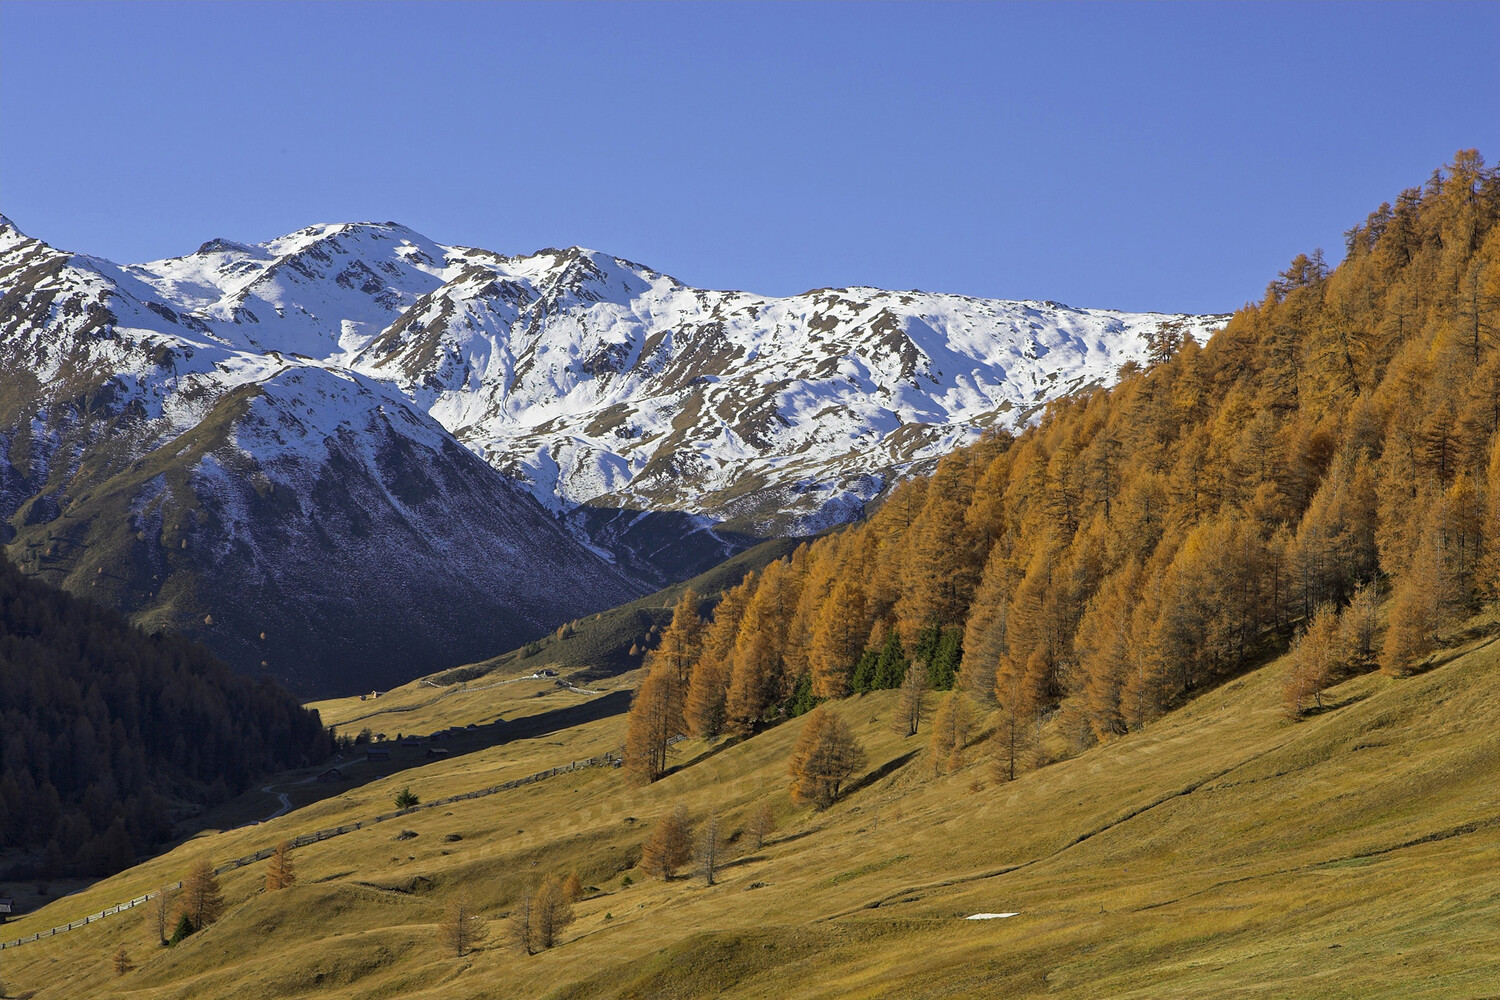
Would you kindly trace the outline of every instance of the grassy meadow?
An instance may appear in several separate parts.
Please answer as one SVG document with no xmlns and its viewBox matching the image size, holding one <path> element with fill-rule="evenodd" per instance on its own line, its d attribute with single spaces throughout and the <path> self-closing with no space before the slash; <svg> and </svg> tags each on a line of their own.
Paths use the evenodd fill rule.
<svg viewBox="0 0 1500 1000">
<path fill-rule="evenodd" d="M 267 894 L 259 863 L 221 877 L 229 909 L 218 923 L 166 950 L 138 910 L 0 954 L 0 974 L 9 996 L 182 998 L 553 997 L 958 997 L 1500 997 L 1500 640 L 1480 633 L 1409 678 L 1360 675 L 1330 690 L 1326 709 L 1299 723 L 1282 715 L 1279 662 L 1216 688 L 1143 730 L 1004 783 L 982 745 L 956 773 L 934 776 L 924 733 L 904 739 L 888 729 L 896 693 L 879 691 L 835 704 L 868 749 L 868 772 L 827 812 L 791 804 L 784 765 L 800 724 L 795 720 L 736 745 L 677 744 L 674 772 L 648 788 L 629 788 L 616 768 L 585 769 L 491 796 L 421 811 L 294 851 L 297 885 Z M 516 725 L 513 740 L 349 785 L 260 825 L 198 835 L 166 854 L 7 924 L 5 940 L 64 923 L 182 877 L 199 858 L 221 863 L 297 834 L 373 818 L 407 785 L 427 802 L 616 749 L 624 736 L 622 714 L 579 719 L 578 708 L 622 693 L 635 677 L 626 674 L 585 696 L 540 680 L 450 691 L 415 683 L 373 702 L 350 699 L 317 706 L 345 731 L 428 732 L 442 725 Z M 732 839 L 718 885 L 687 874 L 664 884 L 635 869 L 650 822 L 680 802 L 700 821 L 716 812 Z M 586 890 L 557 948 L 528 957 L 509 944 L 505 917 L 520 894 L 542 877 L 577 870 Z M 488 939 L 462 959 L 437 942 L 445 905 L 464 894 L 488 920 Z M 742 830 L 760 802 L 772 804 L 779 829 L 756 851 Z M 123 945 L 137 968 L 117 978 L 111 958 Z M 294 774 L 271 791 L 313 787 Z M 964 920 L 978 912 L 1015 912 L 1006 919 Z"/>
</svg>

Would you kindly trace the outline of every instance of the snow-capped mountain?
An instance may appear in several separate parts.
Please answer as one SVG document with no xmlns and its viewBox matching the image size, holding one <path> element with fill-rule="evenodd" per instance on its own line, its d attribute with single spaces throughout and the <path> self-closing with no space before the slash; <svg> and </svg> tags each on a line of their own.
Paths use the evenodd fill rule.
<svg viewBox="0 0 1500 1000">
<path fill-rule="evenodd" d="M 647 589 L 569 535 L 529 493 L 485 463 L 389 384 L 354 372 L 216 336 L 207 325 L 166 305 L 147 284 L 110 264 L 61 254 L 8 228 L 0 231 L 0 497 L 10 558 L 29 572 L 119 607 L 148 628 L 169 628 L 201 638 L 237 668 L 271 673 L 306 695 L 384 687 L 513 647 L 569 619 L 628 600 Z"/>
<path fill-rule="evenodd" d="M 381 483 L 380 448 L 397 446 L 415 467 L 434 454 L 463 465 L 469 486 L 515 501 L 514 481 L 606 561 L 588 570 L 613 575 L 617 588 L 685 577 L 760 536 L 814 531 L 852 518 L 895 479 L 992 426 L 1019 426 L 1055 396 L 1109 381 L 1122 363 L 1144 358 L 1147 337 L 1169 322 L 1201 340 L 1221 318 L 1127 313 L 868 288 L 823 289 L 788 298 L 695 289 L 638 264 L 579 248 L 516 256 L 438 244 L 395 223 L 315 226 L 257 246 L 214 239 L 186 257 L 127 266 L 57 251 L 0 223 L 0 429 L 7 451 L 2 511 L 27 539 L 80 501 L 80 487 L 176 455 L 179 474 L 217 496 L 286 468 L 329 470 L 337 452 Z M 261 542 L 231 511 L 218 527 L 220 545 Z M 183 442 L 211 429 L 220 443 L 189 467 Z M 482 482 L 450 445 L 455 441 L 500 474 Z M 400 492 L 387 489 L 388 510 L 406 513 Z M 308 524 L 308 511 L 285 512 L 285 524 Z M 463 490 L 443 503 L 482 503 Z"/>
</svg>

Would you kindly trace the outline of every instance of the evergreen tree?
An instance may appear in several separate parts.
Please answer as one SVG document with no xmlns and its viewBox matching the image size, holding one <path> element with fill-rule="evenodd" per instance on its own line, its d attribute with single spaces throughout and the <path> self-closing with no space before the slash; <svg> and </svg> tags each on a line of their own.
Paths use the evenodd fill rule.
<svg viewBox="0 0 1500 1000">
<path fill-rule="evenodd" d="M 811 676 L 803 674 L 792 694 L 782 708 L 783 714 L 788 718 L 794 718 L 805 714 L 810 711 L 823 700 L 815 696 L 813 692 L 813 680 Z"/>
<path fill-rule="evenodd" d="M 877 669 L 880 657 L 879 651 L 875 649 L 866 649 L 860 656 L 855 666 L 851 679 L 850 687 L 852 692 L 858 694 L 868 693 L 876 688 Z"/>
<path fill-rule="evenodd" d="M 888 634 L 880 651 L 875 671 L 874 684 L 875 689 L 894 689 L 900 687 L 908 671 L 910 662 L 905 655 L 899 633 L 893 628 Z"/>
</svg>

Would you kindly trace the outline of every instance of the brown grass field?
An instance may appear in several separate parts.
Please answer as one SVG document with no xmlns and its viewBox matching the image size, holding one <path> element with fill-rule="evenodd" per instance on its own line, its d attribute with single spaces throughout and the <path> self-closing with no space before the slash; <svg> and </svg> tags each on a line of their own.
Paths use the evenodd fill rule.
<svg viewBox="0 0 1500 1000">
<path fill-rule="evenodd" d="M 1279 663 L 1221 686 L 1142 731 L 1003 783 L 981 745 L 959 773 L 934 778 L 922 735 L 904 740 L 887 729 L 894 692 L 855 697 L 837 705 L 869 750 L 869 775 L 826 813 L 791 804 L 784 769 L 797 721 L 733 746 L 678 745 L 678 771 L 645 790 L 626 787 L 617 769 L 588 769 L 472 801 L 422 811 L 295 851 L 298 885 L 265 894 L 261 864 L 222 877 L 229 908 L 221 921 L 171 949 L 161 948 L 139 910 L 0 953 L 5 992 L 48 998 L 260 998 L 761 997 L 1500 997 L 1500 640 L 1478 636 L 1408 679 L 1363 675 L 1334 688 L 1326 711 L 1294 724 L 1281 713 Z M 317 706 L 346 730 L 426 732 L 441 726 L 536 720 L 527 736 L 334 791 L 283 779 L 300 808 L 261 825 L 199 835 L 164 855 L 6 924 L 6 940 L 62 924 L 180 877 L 201 857 L 220 863 L 292 836 L 389 812 L 394 792 L 407 784 L 427 802 L 618 748 L 625 720 L 616 714 L 550 729 L 593 698 L 529 681 L 453 694 L 413 684 L 371 703 L 352 699 Z M 700 820 L 715 811 L 734 834 L 761 800 L 774 805 L 780 829 L 755 853 L 738 836 L 717 886 L 692 876 L 660 883 L 633 869 L 649 822 L 681 801 Z M 518 894 L 542 876 L 573 870 L 589 888 L 558 948 L 527 957 L 508 944 L 505 917 Z M 463 959 L 442 952 L 437 929 L 446 902 L 464 893 L 489 920 L 489 939 Z M 110 959 L 123 944 L 137 968 L 116 978 Z M 236 804 L 245 815 L 275 808 L 274 794 Z M 1015 911 L 1009 919 L 969 921 L 968 913 Z M 598 686 L 623 691 L 631 675 Z M 358 716 L 378 705 L 379 724 Z"/>
</svg>

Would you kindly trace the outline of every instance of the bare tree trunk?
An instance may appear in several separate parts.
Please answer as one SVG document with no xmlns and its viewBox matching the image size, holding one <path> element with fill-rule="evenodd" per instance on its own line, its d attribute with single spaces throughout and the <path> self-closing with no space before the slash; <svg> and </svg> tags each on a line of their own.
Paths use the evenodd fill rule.
<svg viewBox="0 0 1500 1000">
<path fill-rule="evenodd" d="M 513 942 L 525 954 L 530 955 L 534 953 L 532 937 L 532 911 L 534 892 L 529 888 L 522 890 L 512 911 L 510 931 Z"/>
<path fill-rule="evenodd" d="M 149 921 L 154 928 L 162 945 L 167 943 L 167 931 L 170 925 L 175 893 L 164 883 L 152 898 L 148 912 Z"/>
<path fill-rule="evenodd" d="M 719 817 L 716 813 L 712 813 L 703 827 L 698 846 L 698 852 L 701 869 L 707 885 L 714 885 L 716 881 L 715 877 L 720 861 L 722 846 Z"/>
<path fill-rule="evenodd" d="M 484 922 L 468 899 L 460 898 L 450 904 L 441 927 L 441 942 L 459 958 L 467 954 L 478 941 L 482 940 L 485 934 Z"/>
</svg>

